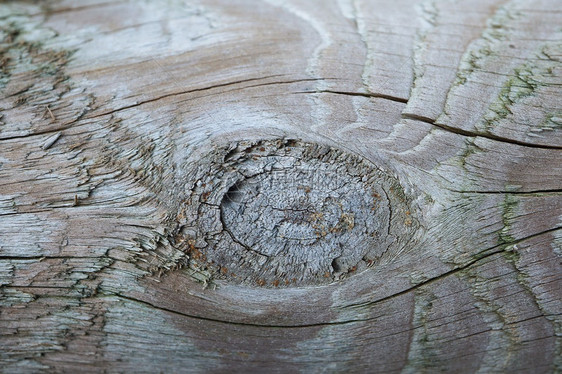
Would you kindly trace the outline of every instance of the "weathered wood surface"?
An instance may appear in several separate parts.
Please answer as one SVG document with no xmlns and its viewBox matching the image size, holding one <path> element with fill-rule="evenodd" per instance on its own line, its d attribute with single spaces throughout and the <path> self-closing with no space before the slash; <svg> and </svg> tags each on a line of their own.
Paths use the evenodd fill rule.
<svg viewBox="0 0 562 374">
<path fill-rule="evenodd" d="M 562 2 L 554 0 L 502 1 L 396 0 L 268 1 L 66 1 L 9 1 L 0 3 L 0 368 L 4 373 L 96 371 L 121 372 L 216 372 L 257 370 L 265 372 L 554 372 L 562 370 L 562 97 Z M 235 262 L 236 255 L 257 249 L 233 243 L 219 247 L 227 227 L 235 240 L 255 242 L 261 252 L 280 237 L 250 230 L 277 224 L 271 201 L 296 193 L 317 208 L 340 209 L 307 195 L 288 182 L 299 162 L 321 171 L 329 162 L 301 160 L 310 143 L 332 148 L 343 176 L 363 157 L 384 184 L 373 184 L 374 194 L 395 193 L 368 210 L 352 196 L 355 187 L 362 202 L 362 181 L 352 178 L 351 188 L 339 193 L 343 220 L 327 217 L 332 231 L 320 231 L 318 245 L 302 240 L 285 255 L 270 248 L 277 270 L 251 268 L 260 254 Z M 265 177 L 256 182 L 265 198 L 232 198 L 270 213 L 237 219 L 234 209 L 220 198 L 233 196 L 227 185 L 206 190 L 196 180 L 218 182 L 259 156 L 246 150 L 249 144 L 267 144 L 273 153 L 297 144 L 283 183 L 272 183 L 265 164 L 251 166 Z M 316 221 L 296 208 L 287 224 L 310 231 Z M 349 256 L 336 261 L 329 245 L 335 240 Z M 346 240 L 379 236 L 371 253 L 362 240 L 346 245 Z M 212 154 L 233 160 L 229 169 L 208 161 Z M 312 196 L 330 198 L 323 185 L 311 183 Z M 388 230 L 371 230 L 369 222 L 381 221 Z M 243 183 L 238 191 L 257 191 Z M 204 269 L 206 257 L 217 260 Z M 278 189 L 271 194 L 263 181 Z M 231 264 L 245 276 L 233 275 Z"/>
</svg>

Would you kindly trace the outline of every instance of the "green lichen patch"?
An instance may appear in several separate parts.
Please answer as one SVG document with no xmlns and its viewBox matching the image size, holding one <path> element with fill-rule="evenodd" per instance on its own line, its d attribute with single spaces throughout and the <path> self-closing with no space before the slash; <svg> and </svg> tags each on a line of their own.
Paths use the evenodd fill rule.
<svg viewBox="0 0 562 374">
<path fill-rule="evenodd" d="M 505 82 L 495 101 L 490 104 L 488 112 L 484 118 L 486 124 L 485 128 L 490 131 L 494 124 L 512 114 L 511 107 L 525 98 L 533 95 L 540 84 L 535 78 L 534 69 L 532 66 L 522 66 L 514 71 L 513 75 Z"/>
<path fill-rule="evenodd" d="M 498 244 L 502 245 L 505 244 L 513 243 L 515 240 L 511 233 L 511 223 L 516 215 L 516 210 L 518 205 L 518 201 L 516 196 L 512 194 L 506 194 L 504 199 L 501 204 L 502 219 L 503 227 L 500 231 L 498 235 Z"/>
<path fill-rule="evenodd" d="M 85 93 L 86 89 L 76 87 L 67 71 L 67 67 L 77 50 L 62 47 L 57 41 L 58 36 L 55 31 L 44 26 L 41 18 L 27 15 L 22 12 L 0 18 L 0 94 L 3 98 L 2 103 L 2 123 L 0 123 L 0 133 L 5 137 L 22 136 L 37 132 L 43 132 L 60 129 L 60 123 L 70 124 L 80 118 L 89 110 L 94 100 L 91 94 Z"/>
<path fill-rule="evenodd" d="M 461 60 L 457 73 L 457 77 L 452 86 L 457 86 L 466 84 L 474 72 L 482 70 L 486 60 L 495 54 L 499 46 L 505 44 L 509 39 L 511 29 L 509 26 L 510 22 L 517 19 L 520 15 L 505 7 L 501 7 L 492 18 L 488 21 L 487 26 L 480 38 L 474 41 Z"/>
</svg>

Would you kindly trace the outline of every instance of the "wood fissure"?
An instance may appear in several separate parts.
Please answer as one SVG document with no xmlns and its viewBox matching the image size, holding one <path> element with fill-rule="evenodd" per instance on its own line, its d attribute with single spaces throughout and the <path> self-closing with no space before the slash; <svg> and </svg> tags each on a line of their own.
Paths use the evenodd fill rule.
<svg viewBox="0 0 562 374">
<path fill-rule="evenodd" d="M 479 137 L 506 143 L 511 144 L 533 148 L 545 149 L 562 150 L 562 146 L 555 146 L 543 145 L 531 143 L 523 142 L 512 139 L 497 136 L 492 134 L 488 134 L 479 132 L 474 132 L 468 131 L 438 123 L 433 119 L 411 114 L 405 113 L 401 115 L 405 118 L 424 122 L 443 130 L 457 134 L 467 137 Z"/>
</svg>

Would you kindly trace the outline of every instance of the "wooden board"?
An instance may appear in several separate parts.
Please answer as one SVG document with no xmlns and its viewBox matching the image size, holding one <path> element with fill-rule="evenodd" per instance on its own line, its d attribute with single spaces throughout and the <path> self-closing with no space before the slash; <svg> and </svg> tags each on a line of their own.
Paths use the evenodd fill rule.
<svg viewBox="0 0 562 374">
<path fill-rule="evenodd" d="M 562 59 L 561 2 L 553 0 L 472 1 L 290 0 L 53 1 L 5 1 L 0 4 L 0 369 L 4 373 L 51 372 L 464 372 L 557 372 L 562 370 L 562 99 Z"/>
</svg>

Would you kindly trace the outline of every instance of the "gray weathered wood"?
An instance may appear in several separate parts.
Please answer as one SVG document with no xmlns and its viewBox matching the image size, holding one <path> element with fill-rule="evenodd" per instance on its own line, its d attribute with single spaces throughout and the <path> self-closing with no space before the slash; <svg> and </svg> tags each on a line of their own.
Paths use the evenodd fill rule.
<svg viewBox="0 0 562 374">
<path fill-rule="evenodd" d="M 0 4 L 0 371 L 5 372 L 248 372 L 556 372 L 562 370 L 562 109 L 560 89 L 562 82 L 562 3 L 556 0 L 466 1 L 299 0 L 88 1 L 55 0 L 42 2 L 7 1 Z"/>
</svg>

